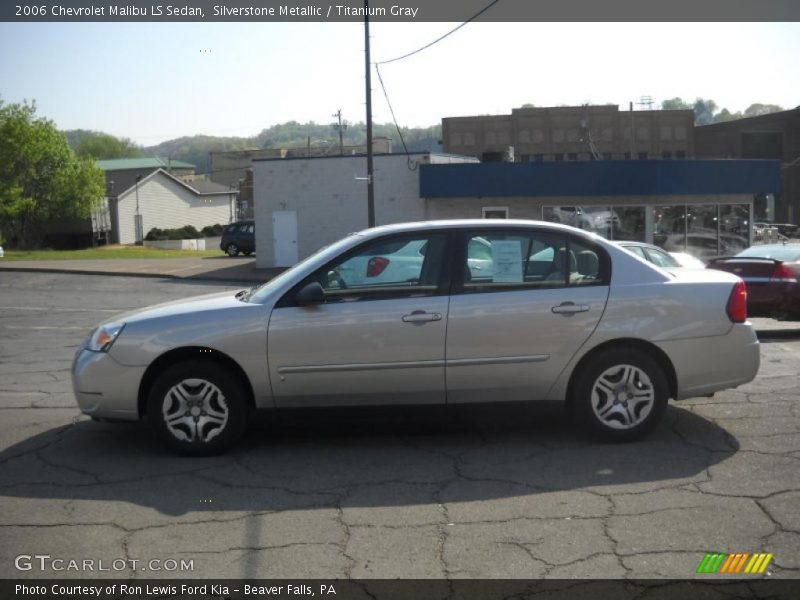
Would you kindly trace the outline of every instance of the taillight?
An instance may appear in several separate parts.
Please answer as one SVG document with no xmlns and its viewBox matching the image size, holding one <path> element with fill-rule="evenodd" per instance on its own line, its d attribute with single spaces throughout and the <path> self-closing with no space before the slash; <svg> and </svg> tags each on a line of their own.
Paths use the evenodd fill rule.
<svg viewBox="0 0 800 600">
<path fill-rule="evenodd" d="M 729 298 L 726 309 L 727 314 L 731 321 L 735 323 L 744 323 L 747 319 L 747 293 L 745 285 L 743 281 L 738 281 L 734 286 Z"/>
<path fill-rule="evenodd" d="M 771 282 L 778 282 L 797 283 L 796 274 L 788 267 L 783 263 L 777 263 L 770 279 Z"/>
<path fill-rule="evenodd" d="M 368 260 L 367 266 L 367 271 L 366 273 L 367 277 L 375 277 L 380 275 L 390 263 L 389 259 L 382 257 L 373 257 Z"/>
</svg>

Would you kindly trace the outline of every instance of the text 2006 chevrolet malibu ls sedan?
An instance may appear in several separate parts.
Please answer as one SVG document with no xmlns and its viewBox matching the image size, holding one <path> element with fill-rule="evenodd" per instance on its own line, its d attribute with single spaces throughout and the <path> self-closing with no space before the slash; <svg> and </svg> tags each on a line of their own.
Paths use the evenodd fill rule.
<svg viewBox="0 0 800 600">
<path fill-rule="evenodd" d="M 78 350 L 72 369 L 74 391 L 82 411 L 95 418 L 117 420 L 148 419 L 165 444 L 183 454 L 210 454 L 228 448 L 243 434 L 251 409 L 396 404 L 443 404 L 563 399 L 581 424 L 609 440 L 632 440 L 642 437 L 660 421 L 668 401 L 713 393 L 753 380 L 759 368 L 759 343 L 747 319 L 744 283 L 732 274 L 710 271 L 668 273 L 593 234 L 563 225 L 531 221 L 476 220 L 428 222 L 385 226 L 353 234 L 320 251 L 254 290 L 209 295 L 147 308 L 117 318 L 96 328 Z M 403 268 L 392 269 L 392 261 L 403 260 Z"/>
</svg>

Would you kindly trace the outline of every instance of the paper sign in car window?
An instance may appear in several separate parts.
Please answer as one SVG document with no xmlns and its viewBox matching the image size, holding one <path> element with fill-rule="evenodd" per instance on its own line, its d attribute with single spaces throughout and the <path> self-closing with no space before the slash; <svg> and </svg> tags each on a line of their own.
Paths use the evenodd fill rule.
<svg viewBox="0 0 800 600">
<path fill-rule="evenodd" d="M 523 281 L 522 262 L 522 249 L 520 240 L 504 240 L 502 241 L 493 241 L 491 246 L 493 266 L 493 281 L 496 283 L 520 283 Z"/>
</svg>

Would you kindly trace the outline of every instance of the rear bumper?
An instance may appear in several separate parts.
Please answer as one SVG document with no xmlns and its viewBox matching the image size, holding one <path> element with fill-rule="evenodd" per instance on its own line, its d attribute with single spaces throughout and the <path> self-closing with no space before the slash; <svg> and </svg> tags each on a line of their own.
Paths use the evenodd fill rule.
<svg viewBox="0 0 800 600">
<path fill-rule="evenodd" d="M 676 400 L 706 395 L 722 390 L 736 387 L 753 380 L 757 375 L 760 364 L 760 354 L 759 343 L 752 325 L 748 323 L 734 324 L 727 335 L 662 342 L 657 344 L 671 359 L 676 372 L 677 388 Z"/>
</svg>

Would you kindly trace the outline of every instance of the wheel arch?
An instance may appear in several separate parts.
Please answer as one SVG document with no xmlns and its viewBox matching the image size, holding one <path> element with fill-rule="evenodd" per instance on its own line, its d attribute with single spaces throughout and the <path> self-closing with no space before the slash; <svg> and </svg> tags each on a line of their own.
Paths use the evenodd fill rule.
<svg viewBox="0 0 800 600">
<path fill-rule="evenodd" d="M 659 364 L 663 371 L 668 383 L 669 397 L 674 399 L 677 395 L 678 388 L 676 371 L 672 362 L 664 351 L 651 342 L 635 338 L 620 338 L 604 342 L 586 353 L 578 362 L 572 371 L 568 385 L 566 397 L 567 403 L 572 402 L 573 392 L 578 376 L 589 361 L 596 356 L 612 349 L 638 350 L 649 356 Z"/>
<path fill-rule="evenodd" d="M 188 346 L 173 349 L 166 352 L 154 360 L 147 368 L 140 382 L 137 401 L 139 419 L 145 416 L 147 411 L 147 398 L 152 387 L 159 374 L 169 367 L 184 361 L 204 361 L 213 362 L 227 369 L 243 382 L 246 393 L 246 403 L 251 408 L 255 407 L 254 393 L 252 385 L 248 376 L 239 364 L 227 354 L 211 348 L 200 346 Z"/>
</svg>

